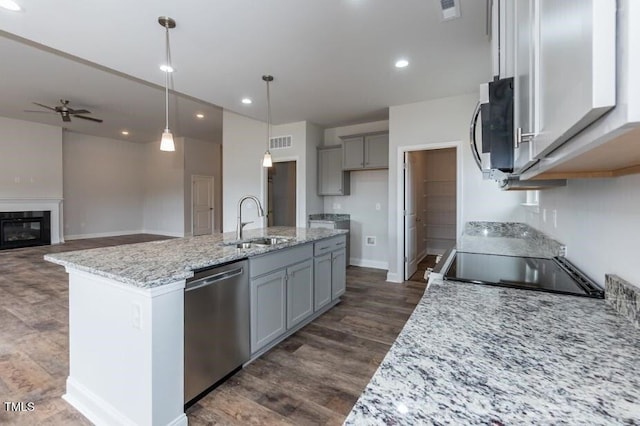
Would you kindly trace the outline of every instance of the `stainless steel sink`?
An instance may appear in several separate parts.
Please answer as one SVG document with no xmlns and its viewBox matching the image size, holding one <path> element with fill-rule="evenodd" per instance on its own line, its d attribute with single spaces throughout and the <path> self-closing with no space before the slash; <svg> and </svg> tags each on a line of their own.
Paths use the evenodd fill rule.
<svg viewBox="0 0 640 426">
<path fill-rule="evenodd" d="M 265 237 L 261 238 L 253 239 L 252 240 L 240 242 L 227 243 L 224 245 L 235 245 L 236 248 L 241 249 L 246 249 L 262 247 L 270 246 L 287 243 L 291 241 L 291 238 L 279 237 Z"/>
</svg>

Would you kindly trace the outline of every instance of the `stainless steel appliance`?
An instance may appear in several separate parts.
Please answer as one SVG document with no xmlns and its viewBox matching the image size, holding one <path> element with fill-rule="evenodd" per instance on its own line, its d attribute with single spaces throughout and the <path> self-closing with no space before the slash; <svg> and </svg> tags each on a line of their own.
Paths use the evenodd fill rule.
<svg viewBox="0 0 640 426">
<path fill-rule="evenodd" d="M 597 298 L 604 298 L 604 291 L 577 268 L 563 257 L 555 257 L 551 259 L 541 258 L 523 257 L 457 252 L 444 275 L 445 280 L 457 281 L 541 291 Z"/>
<path fill-rule="evenodd" d="M 207 269 L 196 271 L 194 277 L 188 280 L 185 288 L 184 307 L 184 344 L 185 348 L 184 371 L 185 380 L 184 387 L 184 401 L 186 405 L 250 359 L 250 299 L 248 275 L 248 260 L 243 260 Z"/>
</svg>

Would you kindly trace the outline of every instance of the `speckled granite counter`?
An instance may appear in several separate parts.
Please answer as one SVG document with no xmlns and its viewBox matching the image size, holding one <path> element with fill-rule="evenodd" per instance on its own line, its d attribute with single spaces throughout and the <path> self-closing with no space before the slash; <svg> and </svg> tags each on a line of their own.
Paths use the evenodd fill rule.
<svg viewBox="0 0 640 426">
<path fill-rule="evenodd" d="M 335 222 L 350 221 L 350 215 L 348 214 L 321 213 L 319 214 L 313 214 L 309 215 L 308 220 L 311 221 L 318 221 Z"/>
<path fill-rule="evenodd" d="M 290 242 L 273 246 L 238 249 L 234 246 L 236 242 L 235 233 L 229 233 L 158 241 L 45 255 L 45 260 L 82 271 L 109 278 L 140 288 L 150 288 L 193 277 L 193 270 L 216 265 L 330 237 L 341 234 L 348 231 L 317 228 L 312 229 L 284 227 L 271 227 L 262 229 L 245 231 L 243 240 L 249 240 L 267 236 L 277 236 L 291 238 Z"/>
<path fill-rule="evenodd" d="M 457 251 L 477 253 L 518 256 L 551 258 L 558 255 L 562 245 L 539 231 L 523 223 L 481 222 L 468 222 L 461 237 L 457 242 L 456 247 Z"/>
<path fill-rule="evenodd" d="M 470 284 L 436 281 L 429 288 L 346 420 L 346 425 L 399 424 L 407 425 L 442 424 L 640 424 L 640 331 L 600 300 Z"/>
</svg>

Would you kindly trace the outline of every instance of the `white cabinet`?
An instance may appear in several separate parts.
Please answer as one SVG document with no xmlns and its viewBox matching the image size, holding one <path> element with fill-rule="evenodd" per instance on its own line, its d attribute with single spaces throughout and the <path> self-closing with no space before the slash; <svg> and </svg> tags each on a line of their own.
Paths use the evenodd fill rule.
<svg viewBox="0 0 640 426">
<path fill-rule="evenodd" d="M 538 0 L 537 10 L 538 18 L 538 58 L 539 85 L 535 95 L 539 116 L 539 126 L 533 140 L 533 154 L 540 159 L 593 122 L 615 105 L 616 0 Z"/>
<path fill-rule="evenodd" d="M 389 140 L 389 136 L 387 132 L 379 133 L 341 137 L 343 144 L 343 170 L 350 170 L 375 169 L 381 169 L 388 168 L 389 156 L 388 158 Z"/>
<path fill-rule="evenodd" d="M 318 195 L 324 196 L 331 195 L 350 195 L 350 177 L 349 173 L 343 170 L 343 154 L 341 145 L 318 148 Z"/>
</svg>

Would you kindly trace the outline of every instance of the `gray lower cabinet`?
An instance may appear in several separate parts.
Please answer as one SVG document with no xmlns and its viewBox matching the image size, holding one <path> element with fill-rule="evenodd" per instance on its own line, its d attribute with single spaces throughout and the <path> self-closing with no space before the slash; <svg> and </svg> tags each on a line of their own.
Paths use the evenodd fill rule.
<svg viewBox="0 0 640 426">
<path fill-rule="evenodd" d="M 345 293 L 346 289 L 346 250 L 342 248 L 331 253 L 331 277 L 332 299 L 335 299 Z"/>
<path fill-rule="evenodd" d="M 286 292 L 286 270 L 282 269 L 250 280 L 251 295 L 251 353 L 255 352 L 285 332 L 287 327 L 286 308 L 285 300 Z"/>
<path fill-rule="evenodd" d="M 305 319 L 314 312 L 314 289 L 313 260 L 310 259 L 304 262 L 291 266 L 286 269 L 287 307 L 287 329 L 294 327 Z"/>
<path fill-rule="evenodd" d="M 314 281 L 315 285 L 314 294 L 314 309 L 318 310 L 327 304 L 332 301 L 332 275 L 331 271 L 332 263 L 332 257 L 331 253 L 327 253 L 327 254 L 320 256 L 314 258 Z"/>
</svg>

